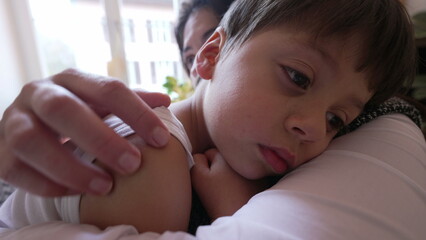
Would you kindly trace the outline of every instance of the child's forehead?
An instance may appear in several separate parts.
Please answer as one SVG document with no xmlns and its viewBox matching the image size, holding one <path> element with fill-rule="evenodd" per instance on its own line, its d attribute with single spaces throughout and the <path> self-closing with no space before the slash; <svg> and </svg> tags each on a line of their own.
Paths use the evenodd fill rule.
<svg viewBox="0 0 426 240">
<path fill-rule="evenodd" d="M 339 34 L 323 34 L 319 32 L 308 30 L 289 24 L 282 24 L 265 28 L 254 33 L 248 40 L 249 41 L 259 35 L 267 33 L 272 41 L 273 38 L 279 38 L 286 39 L 288 41 L 293 41 L 293 47 L 297 46 L 300 48 L 305 48 L 319 53 L 320 54 L 325 56 L 330 55 L 330 52 L 338 52 L 342 54 L 345 53 L 349 57 L 359 59 L 364 51 L 364 47 L 361 35 L 356 32 L 350 32 Z M 285 45 L 287 41 L 283 41 L 282 45 Z M 269 46 L 272 48 L 275 46 Z"/>
</svg>

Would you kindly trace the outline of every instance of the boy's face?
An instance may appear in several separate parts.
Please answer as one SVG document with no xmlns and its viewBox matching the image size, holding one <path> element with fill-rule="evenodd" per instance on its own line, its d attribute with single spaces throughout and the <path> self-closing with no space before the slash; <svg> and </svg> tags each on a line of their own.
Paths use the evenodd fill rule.
<svg viewBox="0 0 426 240">
<path fill-rule="evenodd" d="M 350 123 L 361 111 L 366 102 L 371 98 L 372 94 L 369 90 L 365 74 L 355 71 L 356 53 L 356 40 L 350 39 L 344 43 L 331 39 L 317 41 L 315 47 L 310 42 L 308 35 L 284 27 L 257 33 L 240 47 L 221 58 L 211 58 L 214 53 L 214 43 L 220 49 L 226 37 L 221 29 L 211 37 L 200 53 L 205 52 L 208 60 L 204 66 L 211 64 L 213 69 L 210 77 L 205 68 L 200 70 L 204 79 L 211 79 L 204 100 L 204 114 L 207 129 L 214 143 L 232 168 L 246 178 L 255 179 L 270 175 L 281 174 L 309 160 L 323 152 L 342 125 Z"/>
</svg>

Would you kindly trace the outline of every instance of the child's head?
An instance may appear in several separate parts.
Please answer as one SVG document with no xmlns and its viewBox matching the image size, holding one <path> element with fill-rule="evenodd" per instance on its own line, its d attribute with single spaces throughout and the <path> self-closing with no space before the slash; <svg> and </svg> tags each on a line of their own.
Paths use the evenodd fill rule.
<svg viewBox="0 0 426 240">
<path fill-rule="evenodd" d="M 414 46 L 408 17 L 396 0 L 273 0 L 237 0 L 223 20 L 222 25 L 203 46 L 196 57 L 195 68 L 200 77 L 207 80 L 197 96 L 203 96 L 203 117 L 209 137 L 233 169 L 246 178 L 257 178 L 276 173 L 282 173 L 307 161 L 323 152 L 340 128 L 355 119 L 372 97 L 379 100 L 395 92 L 412 73 L 413 53 Z"/>
<path fill-rule="evenodd" d="M 313 42 L 320 38 L 339 37 L 343 40 L 354 35 L 359 39 L 357 48 L 358 60 L 356 66 L 357 71 L 366 72 L 370 88 L 375 94 L 369 103 L 378 103 L 385 100 L 399 91 L 402 87 L 411 85 L 415 73 L 416 55 L 414 37 L 410 17 L 399 0 L 269 0 L 242 0 L 236 2 L 225 16 L 221 23 L 227 36 L 227 41 L 224 47 L 226 51 L 237 48 L 255 34 L 260 31 L 285 25 L 310 34 Z"/>
</svg>

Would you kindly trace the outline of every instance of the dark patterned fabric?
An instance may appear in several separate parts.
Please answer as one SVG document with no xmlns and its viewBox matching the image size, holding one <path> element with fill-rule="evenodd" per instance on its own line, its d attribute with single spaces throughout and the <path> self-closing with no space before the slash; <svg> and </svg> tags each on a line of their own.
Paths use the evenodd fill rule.
<svg viewBox="0 0 426 240">
<path fill-rule="evenodd" d="M 211 220 L 202 204 L 202 203 L 197 194 L 193 189 L 192 196 L 192 205 L 188 230 L 188 233 L 195 235 L 195 233 L 198 227 L 204 225 L 209 225 L 211 221 Z"/>
<path fill-rule="evenodd" d="M 2 181 L 0 181 L 0 206 L 14 190 L 14 187 L 13 187 L 6 183 Z"/>
<path fill-rule="evenodd" d="M 393 97 L 378 106 L 367 108 L 353 121 L 348 125 L 343 128 L 335 137 L 338 137 L 351 132 L 355 130 L 361 126 L 375 119 L 380 116 L 396 113 L 403 114 L 410 118 L 419 128 L 422 128 L 422 120 L 421 115 L 419 110 L 401 98 Z"/>
</svg>

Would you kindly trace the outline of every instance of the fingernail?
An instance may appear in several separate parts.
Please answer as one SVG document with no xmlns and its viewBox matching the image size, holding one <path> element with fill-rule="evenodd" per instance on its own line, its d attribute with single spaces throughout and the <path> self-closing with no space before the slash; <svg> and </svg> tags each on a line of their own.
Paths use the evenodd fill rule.
<svg viewBox="0 0 426 240">
<path fill-rule="evenodd" d="M 163 146 L 167 144 L 169 140 L 170 135 L 168 131 L 163 128 L 159 127 L 156 127 L 153 131 L 153 139 L 155 142 L 157 146 Z"/>
<path fill-rule="evenodd" d="M 119 159 L 119 163 L 120 167 L 125 171 L 123 172 L 129 173 L 133 172 L 139 168 L 140 164 L 140 157 L 136 156 L 135 155 L 128 152 L 125 152 Z"/>
<path fill-rule="evenodd" d="M 112 182 L 104 179 L 98 178 L 96 178 L 91 181 L 89 186 L 92 191 L 99 194 L 105 194 L 109 192 L 112 188 Z"/>
</svg>

